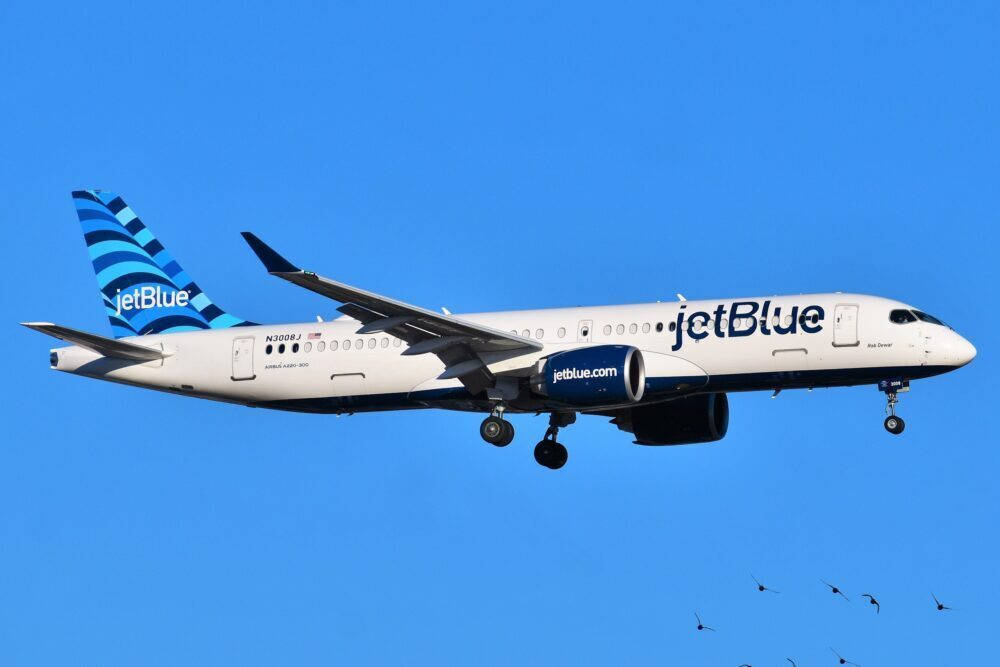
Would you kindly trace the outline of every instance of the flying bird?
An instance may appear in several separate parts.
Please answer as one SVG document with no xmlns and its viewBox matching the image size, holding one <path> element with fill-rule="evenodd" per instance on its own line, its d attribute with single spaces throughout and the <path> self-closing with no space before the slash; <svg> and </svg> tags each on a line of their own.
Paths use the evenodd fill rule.
<svg viewBox="0 0 1000 667">
<path fill-rule="evenodd" d="M 836 595 L 839 595 L 845 599 L 849 601 L 849 599 L 844 593 L 841 589 L 821 579 L 820 581 L 830 588 L 831 592 Z"/>
<path fill-rule="evenodd" d="M 755 583 L 759 592 L 764 592 L 766 591 L 774 593 L 778 593 L 780 592 L 763 585 L 751 572 L 750 576 Z"/>
<path fill-rule="evenodd" d="M 932 592 L 932 597 L 934 600 L 936 607 L 937 611 L 952 610 L 954 609 L 941 603 Z"/>
<path fill-rule="evenodd" d="M 711 627 L 704 625 L 701 620 L 697 612 L 695 612 L 696 619 L 698 624 L 696 629 L 700 631 L 705 630 L 715 631 L 715 629 Z"/>
<path fill-rule="evenodd" d="M 877 615 L 880 612 L 880 605 L 876 598 L 869 594 L 862 594 L 862 597 L 868 598 L 870 604 L 876 606 Z"/>
<path fill-rule="evenodd" d="M 857 663 L 849 661 L 842 657 L 837 651 L 830 647 L 830 649 L 838 659 L 840 665 L 852 665 L 856 667 L 861 667 Z"/>
</svg>

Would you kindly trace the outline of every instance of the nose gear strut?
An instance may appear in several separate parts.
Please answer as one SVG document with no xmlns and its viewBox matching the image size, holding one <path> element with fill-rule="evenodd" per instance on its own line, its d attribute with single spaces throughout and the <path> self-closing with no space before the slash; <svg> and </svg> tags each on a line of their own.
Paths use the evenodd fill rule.
<svg viewBox="0 0 1000 667">
<path fill-rule="evenodd" d="M 903 419 L 895 415 L 895 407 L 899 400 L 898 393 L 909 391 L 909 384 L 908 380 L 899 379 L 895 380 L 884 380 L 879 382 L 878 386 L 879 390 L 885 393 L 887 401 L 886 408 L 887 416 L 884 421 L 884 426 L 889 433 L 896 435 L 902 434 L 905 427 L 905 423 Z"/>
</svg>

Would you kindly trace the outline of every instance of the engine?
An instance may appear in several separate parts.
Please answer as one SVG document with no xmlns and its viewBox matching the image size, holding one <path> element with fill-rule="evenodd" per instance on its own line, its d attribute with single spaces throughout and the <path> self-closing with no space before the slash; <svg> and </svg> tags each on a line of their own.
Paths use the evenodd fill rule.
<svg viewBox="0 0 1000 667">
<path fill-rule="evenodd" d="M 552 399 L 572 406 L 590 406 L 626 404 L 641 401 L 645 387 L 645 373 L 642 353 L 634 347 L 619 345 L 602 345 L 556 353 L 541 361 L 531 382 L 535 391 Z"/>
<path fill-rule="evenodd" d="M 620 429 L 634 434 L 638 445 L 674 445 L 710 442 L 720 440 L 727 434 L 729 413 L 728 400 L 725 393 L 709 393 L 696 395 L 655 404 L 634 407 L 620 411 L 612 421 Z"/>
</svg>

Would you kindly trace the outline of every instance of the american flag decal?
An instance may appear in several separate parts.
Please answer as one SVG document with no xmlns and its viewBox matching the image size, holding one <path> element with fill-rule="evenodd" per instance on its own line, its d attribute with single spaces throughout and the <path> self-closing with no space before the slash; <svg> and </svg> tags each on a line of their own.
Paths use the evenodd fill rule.
<svg viewBox="0 0 1000 667">
<path fill-rule="evenodd" d="M 310 333 L 308 336 L 308 340 L 313 340 L 321 338 L 321 334 L 319 333 Z"/>
</svg>

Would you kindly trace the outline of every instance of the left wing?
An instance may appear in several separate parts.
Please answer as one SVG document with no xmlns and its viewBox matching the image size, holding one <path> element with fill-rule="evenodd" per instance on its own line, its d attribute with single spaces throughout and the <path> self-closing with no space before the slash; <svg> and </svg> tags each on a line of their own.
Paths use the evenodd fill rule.
<svg viewBox="0 0 1000 667">
<path fill-rule="evenodd" d="M 323 277 L 295 266 L 250 232 L 242 232 L 243 236 L 269 273 L 344 304 L 337 310 L 363 323 L 357 333 L 384 332 L 404 340 L 410 346 L 401 354 L 410 355 L 433 353 L 441 359 L 446 368 L 440 379 L 458 378 L 474 395 L 494 385 L 495 378 L 481 358 L 481 353 L 511 351 L 525 354 L 540 350 L 544 346 L 533 340 L 402 302 Z"/>
</svg>

